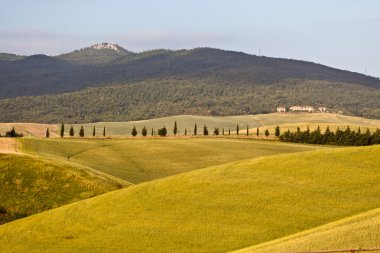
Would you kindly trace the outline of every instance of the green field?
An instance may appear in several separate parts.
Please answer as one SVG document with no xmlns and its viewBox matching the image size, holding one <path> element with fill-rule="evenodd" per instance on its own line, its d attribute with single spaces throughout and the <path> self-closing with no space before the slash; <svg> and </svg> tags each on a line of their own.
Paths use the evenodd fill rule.
<svg viewBox="0 0 380 253">
<path fill-rule="evenodd" d="M 380 208 L 334 222 L 328 224 L 320 227 L 309 230 L 256 246 L 236 251 L 233 253 L 261 253 L 309 251 L 339 249 L 372 249 L 379 248 L 380 236 Z"/>
<path fill-rule="evenodd" d="M 172 139 L 168 138 L 148 139 L 139 138 L 134 140 L 128 139 L 49 139 L 23 138 L 22 145 L 24 152 L 43 157 L 69 161 L 76 164 L 84 165 L 135 184 L 193 170 L 215 165 L 251 158 L 286 153 L 315 150 L 323 147 L 317 146 L 291 144 L 263 141 L 211 138 L 182 138 Z"/>
<path fill-rule="evenodd" d="M 6 209 L 7 213 L 3 215 L 0 214 L 0 224 L 12 220 L 40 212 L 101 194 L 120 188 L 117 183 L 103 178 L 77 167 L 62 163 L 46 161 L 28 156 L 9 154 L 0 154 L 0 205 Z"/>
<path fill-rule="evenodd" d="M 0 226 L 0 252 L 227 252 L 270 241 L 378 208 L 380 204 L 380 145 L 371 147 L 328 149 L 256 158 L 207 168 L 140 184 L 75 203 Z"/>
</svg>

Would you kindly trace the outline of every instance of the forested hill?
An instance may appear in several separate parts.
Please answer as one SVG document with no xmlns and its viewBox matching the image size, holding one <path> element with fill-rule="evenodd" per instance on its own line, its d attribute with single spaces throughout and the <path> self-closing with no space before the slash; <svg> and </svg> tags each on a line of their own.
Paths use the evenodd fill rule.
<svg viewBox="0 0 380 253">
<path fill-rule="evenodd" d="M 283 80 L 295 79 L 310 80 L 321 80 L 359 85 L 374 88 L 380 88 L 380 80 L 375 78 L 356 73 L 340 70 L 309 62 L 250 55 L 243 53 L 207 48 L 198 48 L 190 50 L 157 50 L 140 53 L 133 53 L 115 45 L 105 43 L 54 57 L 43 55 L 37 55 L 26 57 L 4 54 L 0 54 L 0 98 L 6 98 L 52 94 L 56 94 L 80 90 L 88 87 L 103 86 L 124 83 L 133 83 L 148 80 L 170 79 L 191 80 L 213 80 L 214 84 L 222 83 L 231 86 L 237 86 L 254 87 L 260 85 L 280 84 Z"/>
</svg>

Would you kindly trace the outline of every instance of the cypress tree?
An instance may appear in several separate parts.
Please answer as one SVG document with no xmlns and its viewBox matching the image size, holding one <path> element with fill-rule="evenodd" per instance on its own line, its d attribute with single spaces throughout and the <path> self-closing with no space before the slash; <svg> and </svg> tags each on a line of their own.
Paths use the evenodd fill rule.
<svg viewBox="0 0 380 253">
<path fill-rule="evenodd" d="M 187 128 L 185 128 L 185 136 L 187 136 Z"/>
<path fill-rule="evenodd" d="M 203 130 L 203 135 L 206 136 L 208 135 L 208 130 L 205 124 Z"/>
<path fill-rule="evenodd" d="M 265 136 L 268 137 L 269 135 L 269 130 L 267 128 L 265 131 Z"/>
<path fill-rule="evenodd" d="M 224 137 L 225 134 L 224 127 L 222 130 L 222 134 Z"/>
<path fill-rule="evenodd" d="M 96 133 L 95 126 L 93 128 L 93 137 L 95 137 Z"/>
<path fill-rule="evenodd" d="M 219 129 L 217 128 L 215 128 L 214 133 L 214 135 L 218 136 L 219 134 Z"/>
<path fill-rule="evenodd" d="M 73 126 L 71 126 L 69 132 L 69 134 L 72 138 L 74 135 L 74 130 Z"/>
<path fill-rule="evenodd" d="M 64 136 L 64 132 L 65 130 L 63 122 L 61 125 L 60 134 L 61 138 L 65 137 Z"/>
<path fill-rule="evenodd" d="M 49 128 L 47 128 L 46 132 L 45 137 L 48 138 L 50 137 Z"/>
<path fill-rule="evenodd" d="M 142 136 L 145 136 L 143 137 L 147 136 L 147 130 L 145 126 L 144 126 L 142 130 Z"/>
<path fill-rule="evenodd" d="M 197 133 L 197 124 L 195 122 L 194 130 L 194 134 L 196 137 Z"/>
<path fill-rule="evenodd" d="M 177 124 L 175 120 L 175 122 L 173 132 L 174 135 L 177 135 Z"/>
<path fill-rule="evenodd" d="M 237 124 L 236 130 L 236 134 L 239 135 L 239 125 Z"/>
<path fill-rule="evenodd" d="M 151 132 L 151 136 L 155 135 L 154 134 L 154 131 L 152 127 Z"/>
<path fill-rule="evenodd" d="M 107 136 L 106 135 L 106 129 L 104 125 L 103 132 L 103 137 Z"/>
<path fill-rule="evenodd" d="M 259 136 L 259 128 L 257 128 L 256 135 Z"/>
<path fill-rule="evenodd" d="M 131 133 L 132 136 L 136 136 L 137 135 L 137 131 L 135 126 L 134 126 Z"/>
<path fill-rule="evenodd" d="M 230 128 L 228 131 L 228 135 L 230 136 L 231 132 L 230 133 Z"/>
<path fill-rule="evenodd" d="M 246 134 L 248 137 L 249 133 L 249 128 L 247 124 Z"/>
<path fill-rule="evenodd" d="M 278 137 L 280 136 L 280 127 L 277 125 L 275 129 L 275 136 Z"/>
<path fill-rule="evenodd" d="M 84 129 L 82 125 L 79 132 L 80 137 L 84 137 Z"/>
</svg>

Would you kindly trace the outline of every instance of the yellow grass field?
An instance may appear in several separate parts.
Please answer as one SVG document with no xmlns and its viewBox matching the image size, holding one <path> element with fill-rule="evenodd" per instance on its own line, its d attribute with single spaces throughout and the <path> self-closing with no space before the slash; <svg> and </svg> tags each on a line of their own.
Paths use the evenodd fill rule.
<svg viewBox="0 0 380 253">
<path fill-rule="evenodd" d="M 72 204 L 0 226 L 0 252 L 227 252 L 275 240 L 346 218 L 373 210 L 380 207 L 380 146 L 367 147 L 328 149 L 256 158 L 202 169 L 140 184 Z"/>
</svg>

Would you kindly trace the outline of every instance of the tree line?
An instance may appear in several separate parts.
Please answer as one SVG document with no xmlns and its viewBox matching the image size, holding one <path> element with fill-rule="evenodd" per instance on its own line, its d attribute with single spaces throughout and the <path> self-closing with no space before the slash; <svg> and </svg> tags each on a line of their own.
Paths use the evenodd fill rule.
<svg viewBox="0 0 380 253">
<path fill-rule="evenodd" d="M 156 135 L 163 137 L 168 136 L 169 132 L 167 128 L 164 126 L 156 131 L 152 128 L 150 132 L 152 137 Z M 195 122 L 192 135 L 195 136 L 200 135 L 209 136 L 209 131 L 208 127 L 204 124 L 202 133 L 198 133 L 198 126 Z M 216 126 L 212 132 L 212 134 L 216 136 L 221 135 L 226 135 L 231 136 L 231 129 L 225 130 L 225 127 L 220 130 Z M 179 135 L 179 132 L 176 120 L 172 131 L 173 135 Z M 60 136 L 64 138 L 65 132 L 65 126 L 62 122 L 60 129 Z M 141 130 L 141 136 L 148 136 L 148 129 L 144 126 Z M 131 131 L 131 136 L 138 136 L 138 131 L 135 125 Z M 239 124 L 237 124 L 236 127 L 235 135 L 241 135 L 242 131 L 240 128 Z M 73 137 L 75 134 L 73 126 L 71 126 L 69 130 L 69 137 Z M 83 126 L 81 126 L 79 132 L 79 137 L 84 137 L 85 135 Z M 191 129 L 185 128 L 183 136 L 191 135 Z M 249 130 L 249 126 L 247 125 L 243 135 L 249 136 L 250 134 Z M 45 137 L 49 138 L 50 136 L 49 127 L 46 131 Z M 94 138 L 96 135 L 96 130 L 94 125 L 92 135 Z M 270 134 L 267 128 L 264 133 L 267 138 Z M 103 132 L 103 137 L 107 136 L 106 135 L 106 128 L 104 125 Z M 259 128 L 256 129 L 256 135 L 259 136 L 260 134 Z M 277 132 L 276 128 L 276 135 L 278 138 Z"/>
<path fill-rule="evenodd" d="M 337 128 L 335 132 L 330 130 L 328 126 L 323 134 L 321 130 L 319 125 L 316 130 L 310 131 L 309 126 L 305 131 L 301 131 L 298 126 L 296 132 L 290 132 L 290 129 L 279 136 L 279 140 L 285 142 L 301 143 L 314 144 L 329 145 L 350 146 L 365 146 L 377 144 L 380 144 L 380 128 L 371 134 L 370 130 L 368 129 L 363 133 L 359 127 L 358 131 L 352 131 L 348 125 L 344 131 Z"/>
</svg>

